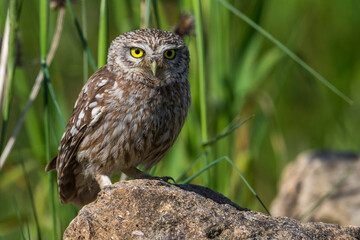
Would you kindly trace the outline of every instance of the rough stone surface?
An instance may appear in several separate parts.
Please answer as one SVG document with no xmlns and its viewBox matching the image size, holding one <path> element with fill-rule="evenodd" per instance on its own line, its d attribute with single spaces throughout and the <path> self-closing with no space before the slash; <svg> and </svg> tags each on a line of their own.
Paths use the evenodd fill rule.
<svg viewBox="0 0 360 240">
<path fill-rule="evenodd" d="M 241 208 L 220 194 L 207 188 L 194 185 L 175 185 L 155 180 L 133 180 L 119 182 L 101 192 L 97 200 L 83 207 L 76 218 L 69 225 L 64 234 L 64 239 L 353 239 L 360 238 L 360 229 L 356 227 L 343 227 L 322 223 L 302 223 L 286 217 L 278 217 L 274 218 L 264 214 Z"/>
<path fill-rule="evenodd" d="M 341 225 L 353 225 L 360 226 L 360 158 L 358 154 L 352 153 L 343 153 L 324 151 L 320 152 L 306 152 L 302 154 L 292 163 L 287 166 L 283 174 L 279 187 L 279 192 L 272 205 L 271 209 L 271 213 L 276 216 L 287 216 L 293 218 L 298 218 L 303 214 L 331 189 L 333 185 L 346 175 L 348 175 L 342 183 L 315 209 L 302 221 L 335 223 Z"/>
</svg>

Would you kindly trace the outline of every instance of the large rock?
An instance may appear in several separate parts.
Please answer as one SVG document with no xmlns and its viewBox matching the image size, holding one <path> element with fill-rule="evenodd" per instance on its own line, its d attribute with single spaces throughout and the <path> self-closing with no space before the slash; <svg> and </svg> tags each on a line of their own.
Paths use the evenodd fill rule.
<svg viewBox="0 0 360 240">
<path fill-rule="evenodd" d="M 207 188 L 194 185 L 175 185 L 155 180 L 134 180 L 119 182 L 101 192 L 97 200 L 83 207 L 76 218 L 71 222 L 64 234 L 64 239 L 256 239 L 360 239 L 360 229 L 356 227 L 343 227 L 322 223 L 302 223 L 286 217 L 278 217 L 274 218 L 264 214 L 241 208 L 223 196 Z"/>
<path fill-rule="evenodd" d="M 355 225 L 360 226 L 360 158 L 358 154 L 352 153 L 344 153 L 325 151 L 318 152 L 306 152 L 302 154 L 292 163 L 287 166 L 283 174 L 279 187 L 279 192 L 272 205 L 271 209 L 271 213 L 276 216 L 287 216 L 293 218 L 298 218 L 303 214 L 321 198 L 330 191 L 339 180 L 344 179 L 318 207 L 311 211 L 302 221 L 335 223 L 341 225 Z"/>
</svg>

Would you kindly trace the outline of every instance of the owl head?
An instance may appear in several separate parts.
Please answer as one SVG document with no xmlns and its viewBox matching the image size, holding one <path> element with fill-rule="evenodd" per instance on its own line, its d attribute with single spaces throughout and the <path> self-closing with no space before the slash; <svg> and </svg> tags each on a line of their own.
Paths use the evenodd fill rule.
<svg viewBox="0 0 360 240">
<path fill-rule="evenodd" d="M 128 80 L 144 82 L 148 84 L 165 85 L 174 82 L 187 81 L 189 65 L 189 52 L 183 40 L 177 35 L 171 32 L 154 29 L 141 29 L 122 34 L 112 41 L 110 46 L 108 56 L 108 69 L 115 74 Z"/>
</svg>

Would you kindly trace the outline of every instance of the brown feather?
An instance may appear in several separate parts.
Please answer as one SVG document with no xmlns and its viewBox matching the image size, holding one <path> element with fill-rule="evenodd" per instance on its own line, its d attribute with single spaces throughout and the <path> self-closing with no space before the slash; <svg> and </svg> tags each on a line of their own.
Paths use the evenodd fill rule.
<svg viewBox="0 0 360 240">
<path fill-rule="evenodd" d="M 50 172 L 48 171 L 56 170 L 57 158 L 57 156 L 56 156 L 46 165 L 45 170 L 45 172 Z"/>
</svg>

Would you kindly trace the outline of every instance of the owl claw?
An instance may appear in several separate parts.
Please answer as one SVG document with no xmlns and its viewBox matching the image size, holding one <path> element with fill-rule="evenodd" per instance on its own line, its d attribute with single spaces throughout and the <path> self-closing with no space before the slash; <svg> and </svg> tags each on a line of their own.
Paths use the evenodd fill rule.
<svg viewBox="0 0 360 240">
<path fill-rule="evenodd" d="M 174 181 L 172 182 L 176 184 L 176 182 L 173 178 L 168 176 L 163 176 L 165 177 L 154 177 L 154 179 L 159 180 L 161 180 L 165 182 L 169 183 L 169 179 L 170 180 Z"/>
</svg>

